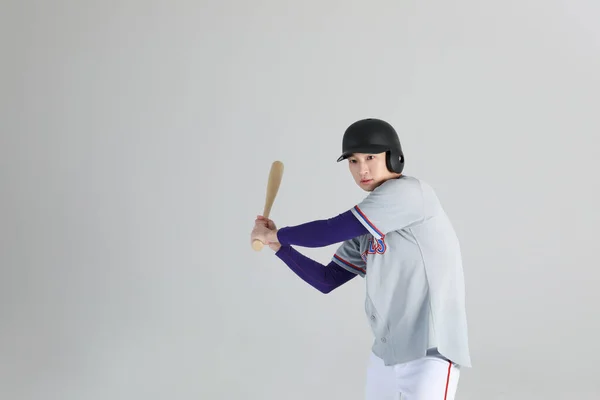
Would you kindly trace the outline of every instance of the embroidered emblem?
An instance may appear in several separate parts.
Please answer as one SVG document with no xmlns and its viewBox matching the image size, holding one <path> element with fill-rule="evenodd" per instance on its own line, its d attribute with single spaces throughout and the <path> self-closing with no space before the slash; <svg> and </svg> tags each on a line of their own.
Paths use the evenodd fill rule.
<svg viewBox="0 0 600 400">
<path fill-rule="evenodd" d="M 387 251 L 387 246 L 384 239 L 375 239 L 373 236 L 370 240 L 366 250 L 361 253 L 361 257 L 365 263 L 369 254 L 383 254 Z"/>
<path fill-rule="evenodd" d="M 384 240 L 385 239 L 375 239 L 374 237 L 370 240 L 369 245 L 367 251 L 368 254 L 384 254 L 387 248 L 387 246 Z"/>
</svg>

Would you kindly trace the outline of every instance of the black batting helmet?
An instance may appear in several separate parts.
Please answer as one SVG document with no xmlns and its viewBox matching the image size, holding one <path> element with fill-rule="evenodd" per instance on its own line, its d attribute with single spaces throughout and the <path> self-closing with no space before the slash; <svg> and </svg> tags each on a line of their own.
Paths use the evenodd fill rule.
<svg viewBox="0 0 600 400">
<path fill-rule="evenodd" d="M 386 152 L 386 161 L 388 170 L 392 172 L 401 173 L 404 167 L 404 156 L 397 132 L 389 123 L 380 119 L 370 118 L 366 118 L 355 122 L 348 127 L 343 135 L 342 146 L 342 154 L 337 161 L 339 162 L 349 157 L 354 153 L 369 153 L 374 154 Z"/>
</svg>

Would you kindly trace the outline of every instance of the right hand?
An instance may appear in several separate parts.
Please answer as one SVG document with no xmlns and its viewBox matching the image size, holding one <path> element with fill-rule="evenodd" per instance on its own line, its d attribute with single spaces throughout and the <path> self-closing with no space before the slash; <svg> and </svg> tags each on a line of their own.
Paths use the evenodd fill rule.
<svg viewBox="0 0 600 400">
<path fill-rule="evenodd" d="M 271 230 L 277 230 L 276 225 L 273 220 L 272 220 L 261 215 L 258 215 L 255 221 L 255 224 L 260 224 L 266 227 Z M 276 243 L 270 243 L 269 246 L 272 250 L 276 252 L 280 249 L 281 245 L 282 244 Z"/>
</svg>

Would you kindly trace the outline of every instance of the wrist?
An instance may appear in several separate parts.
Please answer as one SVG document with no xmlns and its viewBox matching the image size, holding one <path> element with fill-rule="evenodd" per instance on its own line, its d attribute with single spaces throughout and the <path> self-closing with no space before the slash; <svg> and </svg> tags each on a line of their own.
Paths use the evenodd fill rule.
<svg viewBox="0 0 600 400">
<path fill-rule="evenodd" d="M 280 243 L 270 243 L 269 246 L 275 253 L 278 253 L 282 246 Z"/>
<path fill-rule="evenodd" d="M 278 230 L 276 229 L 271 231 L 270 231 L 267 236 L 267 242 L 271 244 L 279 244 L 279 240 L 277 234 Z"/>
</svg>

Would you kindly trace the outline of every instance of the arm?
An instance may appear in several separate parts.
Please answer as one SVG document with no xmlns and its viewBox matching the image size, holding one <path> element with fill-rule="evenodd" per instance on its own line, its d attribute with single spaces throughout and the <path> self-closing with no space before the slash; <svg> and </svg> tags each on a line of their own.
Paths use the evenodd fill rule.
<svg viewBox="0 0 600 400">
<path fill-rule="evenodd" d="M 328 293 L 354 278 L 356 274 L 342 268 L 332 261 L 326 266 L 302 254 L 290 246 L 282 245 L 275 254 L 299 277 L 324 294 Z"/>
<path fill-rule="evenodd" d="M 354 238 L 369 233 L 366 227 L 355 216 L 351 210 L 349 210 L 332 218 L 324 220 L 317 220 L 299 225 L 283 227 L 278 230 L 270 232 L 267 238 L 268 242 L 277 242 L 285 246 L 297 245 L 307 247 L 322 247 Z"/>
<path fill-rule="evenodd" d="M 323 293 L 328 293 L 358 275 L 365 276 L 365 267 L 357 248 L 357 242 L 352 239 L 369 232 L 351 212 L 351 210 L 330 219 L 315 221 L 303 224 L 296 227 L 286 227 L 278 231 L 273 222 L 259 215 L 251 238 L 258 238 L 267 244 L 288 267 L 302 279 Z M 294 249 L 290 243 L 294 243 L 310 247 L 324 246 L 341 241 L 345 242 L 334 255 L 330 263 L 326 266 L 303 255 Z M 277 236 L 278 232 L 283 232 L 282 243 Z"/>
</svg>

